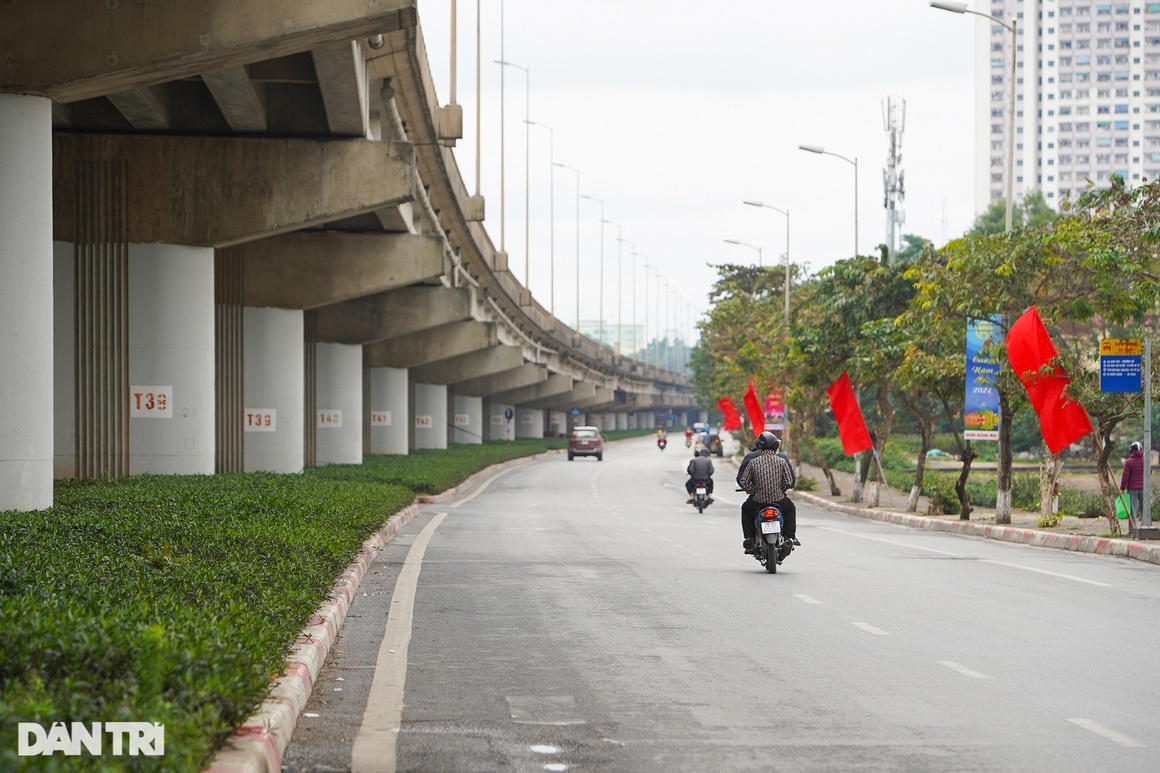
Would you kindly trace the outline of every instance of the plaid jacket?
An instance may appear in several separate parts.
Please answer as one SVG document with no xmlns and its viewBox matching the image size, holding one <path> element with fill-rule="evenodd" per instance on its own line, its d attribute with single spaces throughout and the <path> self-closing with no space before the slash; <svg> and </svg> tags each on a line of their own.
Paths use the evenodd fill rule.
<svg viewBox="0 0 1160 773">
<path fill-rule="evenodd" d="M 778 503 L 786 497 L 786 489 L 793 485 L 793 474 L 787 461 L 772 450 L 764 450 L 747 464 L 738 476 L 738 483 L 751 497 L 755 501 L 761 503 Z"/>
</svg>

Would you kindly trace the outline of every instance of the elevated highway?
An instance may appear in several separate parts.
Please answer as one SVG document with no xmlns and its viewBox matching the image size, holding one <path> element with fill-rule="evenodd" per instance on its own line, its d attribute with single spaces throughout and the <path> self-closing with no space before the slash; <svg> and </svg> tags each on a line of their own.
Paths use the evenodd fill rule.
<svg viewBox="0 0 1160 773">
<path fill-rule="evenodd" d="M 414 0 L 211 0 L 195 3 L 107 0 L 96 2 L 0 0 L 0 510 L 51 506 L 53 477 L 118 477 L 143 473 L 207 474 L 243 470 L 300 471 L 307 464 L 358 463 L 363 455 L 562 432 L 577 408 L 581 420 L 611 428 L 652 426 L 657 414 L 694 409 L 685 376 L 648 366 L 589 340 L 551 316 L 515 278 L 483 227 L 484 201 L 468 194 L 452 150 L 462 131 L 462 110 L 437 102 Z"/>
</svg>

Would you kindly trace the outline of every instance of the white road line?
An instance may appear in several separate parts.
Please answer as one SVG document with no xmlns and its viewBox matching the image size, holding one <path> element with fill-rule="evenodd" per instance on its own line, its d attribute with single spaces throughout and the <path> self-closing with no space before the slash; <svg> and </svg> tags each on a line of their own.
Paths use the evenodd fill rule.
<svg viewBox="0 0 1160 773">
<path fill-rule="evenodd" d="M 1119 732 L 1105 726 L 1093 720 L 1084 718 L 1069 718 L 1068 721 L 1093 733 L 1124 747 L 1133 748 L 1147 748 L 1147 745 Z"/>
<path fill-rule="evenodd" d="M 1113 587 L 1110 584 L 1069 575 L 1031 567 L 986 559 L 979 559 L 983 563 L 987 563 L 1010 568 L 1033 572 L 1101 587 Z"/>
<path fill-rule="evenodd" d="M 913 549 L 960 558 L 966 558 L 966 555 L 919 546 L 888 539 L 860 534 L 849 531 L 822 526 L 817 528 L 821 530 L 842 534 L 868 540 L 880 542 Z"/>
<path fill-rule="evenodd" d="M 936 661 L 941 665 L 966 676 L 977 679 L 989 679 L 990 677 L 986 675 L 968 668 L 953 661 Z"/>
<path fill-rule="evenodd" d="M 497 473 L 482 483 L 478 488 L 465 498 L 461 499 L 454 503 L 445 505 L 448 508 L 457 508 L 469 502 L 484 492 L 493 481 L 511 471 L 512 468 Z"/>
<path fill-rule="evenodd" d="M 889 635 L 887 632 L 864 622 L 852 622 L 851 624 L 869 633 L 876 635 Z"/>
<path fill-rule="evenodd" d="M 794 594 L 795 597 L 808 604 L 821 604 L 822 602 L 810 596 L 803 594 Z"/>
<path fill-rule="evenodd" d="M 844 530 L 822 526 L 816 528 L 849 536 L 908 548 L 958 558 L 968 558 L 968 555 L 939 550 L 888 539 L 866 535 Z M 1031 567 L 988 559 L 977 559 L 982 563 L 987 563 L 1004 567 L 1039 573 L 1060 578 L 1102 587 L 1114 587 L 1110 584 L 1069 575 Z"/>
<path fill-rule="evenodd" d="M 397 577 L 390 611 L 376 661 L 375 671 L 362 721 L 353 742 L 351 754 L 351 773 L 395 773 L 397 764 L 396 745 L 401 723 L 409 641 L 411 637 L 416 589 L 424 553 L 434 531 L 448 513 L 436 514 L 416 538 Z"/>
</svg>

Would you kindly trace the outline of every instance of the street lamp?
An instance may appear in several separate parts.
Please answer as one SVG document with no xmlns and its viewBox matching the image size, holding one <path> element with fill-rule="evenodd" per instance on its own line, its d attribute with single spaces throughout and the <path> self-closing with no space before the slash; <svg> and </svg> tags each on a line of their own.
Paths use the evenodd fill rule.
<svg viewBox="0 0 1160 773">
<path fill-rule="evenodd" d="M 553 162 L 553 166 L 567 169 L 574 172 L 576 176 L 576 248 L 575 252 L 576 272 L 576 321 L 575 330 L 578 335 L 580 332 L 580 200 L 581 196 L 580 192 L 580 173 L 579 169 L 557 162 Z"/>
<path fill-rule="evenodd" d="M 530 69 L 506 60 L 502 59 L 494 61 L 502 66 L 511 66 L 524 72 L 526 82 L 525 121 L 525 273 L 524 282 L 530 298 L 530 285 L 529 230 L 530 196 L 529 184 L 530 180 L 529 160 L 530 151 Z"/>
<path fill-rule="evenodd" d="M 821 146 L 803 144 L 798 147 L 805 151 L 817 154 L 830 155 L 841 159 L 853 165 L 854 169 L 854 236 L 855 246 L 854 257 L 858 257 L 858 165 L 856 156 L 853 160 L 844 156 L 826 150 Z"/>
<path fill-rule="evenodd" d="M 604 251 L 604 224 L 606 221 L 604 218 L 604 200 L 589 195 L 581 194 L 581 198 L 587 199 L 596 202 L 600 204 L 600 248 L 599 277 L 598 284 L 599 288 L 598 295 L 599 300 L 598 307 L 598 338 L 600 346 L 604 346 L 603 335 L 603 328 L 604 324 L 603 315 L 603 273 Z"/>
<path fill-rule="evenodd" d="M 786 219 L 786 241 L 784 291 L 784 313 L 786 330 L 788 336 L 790 308 L 790 218 L 789 211 L 765 204 L 760 201 L 747 200 L 743 202 L 746 205 L 773 210 L 784 215 Z"/>
<path fill-rule="evenodd" d="M 755 250 L 758 252 L 759 260 L 759 267 L 763 265 L 762 248 L 759 246 L 732 239 L 724 239 L 724 242 L 735 245 L 745 246 Z"/>
<path fill-rule="evenodd" d="M 631 304 L 632 312 L 632 318 L 631 322 L 632 336 L 633 356 L 635 359 L 637 354 L 636 343 L 635 317 L 636 307 L 636 285 L 635 281 L 636 277 L 636 250 L 635 241 L 625 239 L 619 240 L 630 245 L 631 249 L 630 253 L 633 257 L 632 272 L 632 300 Z M 620 302 L 618 297 L 618 320 L 620 312 Z"/>
<path fill-rule="evenodd" d="M 550 265 L 550 313 L 555 318 L 554 301 L 554 170 L 555 166 L 554 157 L 554 131 L 552 126 L 527 120 L 528 125 L 545 129 L 549 132 L 550 150 Z"/>
<path fill-rule="evenodd" d="M 931 7 L 959 14 L 970 14 L 993 20 L 1011 32 L 1011 52 L 1009 94 L 1006 191 L 1005 231 L 1011 231 L 1013 220 L 1013 176 L 1015 108 L 1017 36 L 1017 19 L 1012 18 L 1009 23 L 1002 19 L 992 15 L 967 9 L 967 3 L 939 0 L 930 0 Z"/>
<path fill-rule="evenodd" d="M 755 207 L 769 209 L 784 215 L 786 219 L 786 242 L 784 288 L 784 332 L 787 342 L 790 334 L 790 286 L 791 280 L 790 270 L 791 266 L 790 259 L 790 218 L 789 211 L 778 208 L 760 201 L 744 200 L 743 204 Z M 790 448 L 790 421 L 787 390 L 785 402 L 786 417 L 783 432 L 783 441 L 786 448 Z"/>
</svg>

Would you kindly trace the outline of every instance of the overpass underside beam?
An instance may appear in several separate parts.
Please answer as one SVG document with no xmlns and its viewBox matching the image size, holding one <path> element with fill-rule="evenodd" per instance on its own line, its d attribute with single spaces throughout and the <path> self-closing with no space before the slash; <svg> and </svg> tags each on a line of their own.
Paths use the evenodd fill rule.
<svg viewBox="0 0 1160 773">
<path fill-rule="evenodd" d="M 517 368 L 492 375 L 461 382 L 455 386 L 457 394 L 478 396 L 491 398 L 495 395 L 544 383 L 549 378 L 549 373 L 546 367 L 528 363 Z"/>
<path fill-rule="evenodd" d="M 471 320 L 459 322 L 419 332 L 414 335 L 376 342 L 368 347 L 372 352 L 368 355 L 375 366 L 403 368 L 414 368 L 467 355 L 482 350 L 488 350 L 498 345 L 498 337 L 495 325 Z"/>
<path fill-rule="evenodd" d="M 443 287 L 409 287 L 322 307 L 316 310 L 319 340 L 347 343 L 370 343 L 412 335 L 421 331 L 472 319 L 471 297 L 469 290 Z M 373 346 L 370 365 L 387 365 L 374 359 Z"/>
<path fill-rule="evenodd" d="M 498 403 L 514 405 L 533 405 L 538 401 L 571 392 L 575 385 L 574 378 L 561 374 L 550 374 L 542 383 L 514 389 L 491 395 L 489 399 Z"/>
<path fill-rule="evenodd" d="M 125 196 L 129 211 L 126 236 L 130 243 L 163 243 L 223 247 L 320 225 L 413 200 L 417 176 L 412 145 L 365 140 L 328 140 L 56 133 L 53 138 L 54 168 L 54 231 L 58 240 L 71 242 L 77 234 L 78 168 L 87 163 L 125 161 Z"/>
<path fill-rule="evenodd" d="M 308 309 L 387 291 L 418 283 L 437 281 L 444 269 L 442 246 L 438 237 L 402 234 L 347 233 L 333 232 L 299 232 L 251 242 L 235 248 L 243 263 L 243 302 L 245 306 Z"/>
<path fill-rule="evenodd" d="M 413 380 L 420 383 L 450 385 L 463 381 L 490 375 L 512 369 L 523 363 L 523 353 L 521 347 L 509 346 L 497 346 L 476 351 L 443 361 L 437 362 L 411 369 L 410 373 Z"/>
</svg>

